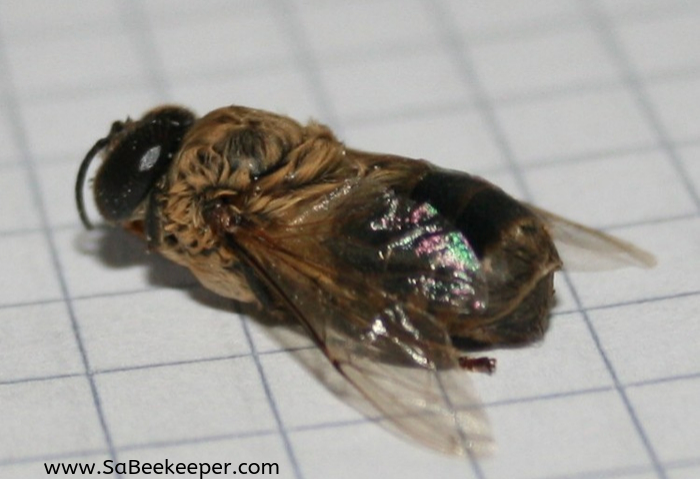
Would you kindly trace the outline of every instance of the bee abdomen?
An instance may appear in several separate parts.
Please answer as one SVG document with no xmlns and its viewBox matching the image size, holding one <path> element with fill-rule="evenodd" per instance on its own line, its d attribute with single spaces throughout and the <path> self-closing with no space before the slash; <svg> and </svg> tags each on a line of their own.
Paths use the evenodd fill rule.
<svg viewBox="0 0 700 479">
<path fill-rule="evenodd" d="M 528 208 L 485 180 L 464 173 L 437 169 L 427 173 L 415 186 L 410 194 L 413 201 L 430 203 L 465 236 L 479 259 L 488 285 L 487 310 L 477 317 L 470 316 L 449 325 L 451 334 L 459 339 L 456 344 L 480 345 L 525 343 L 540 338 L 547 327 L 549 310 L 553 298 L 552 276 L 561 264 L 552 240 L 541 220 Z"/>
<path fill-rule="evenodd" d="M 414 201 L 429 203 L 456 226 L 467 238 L 478 257 L 482 258 L 489 246 L 496 244 L 505 232 L 519 220 L 533 216 L 530 211 L 500 189 L 485 180 L 465 173 L 446 170 L 436 170 L 429 173 L 414 187 L 411 197 Z"/>
</svg>

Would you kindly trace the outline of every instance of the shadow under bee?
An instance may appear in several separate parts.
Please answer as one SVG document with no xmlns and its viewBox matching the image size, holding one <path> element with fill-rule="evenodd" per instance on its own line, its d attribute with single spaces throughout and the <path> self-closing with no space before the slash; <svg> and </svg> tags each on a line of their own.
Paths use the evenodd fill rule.
<svg viewBox="0 0 700 479">
<path fill-rule="evenodd" d="M 81 232 L 75 237 L 74 242 L 77 250 L 96 257 L 99 262 L 108 268 L 117 270 L 135 267 L 146 267 L 147 282 L 153 286 L 173 288 L 187 288 L 199 285 L 198 281 L 187 269 L 174 264 L 159 255 L 150 253 L 143 249 L 141 240 L 123 229 L 107 228 L 102 228 L 98 231 L 90 232 Z"/>
</svg>

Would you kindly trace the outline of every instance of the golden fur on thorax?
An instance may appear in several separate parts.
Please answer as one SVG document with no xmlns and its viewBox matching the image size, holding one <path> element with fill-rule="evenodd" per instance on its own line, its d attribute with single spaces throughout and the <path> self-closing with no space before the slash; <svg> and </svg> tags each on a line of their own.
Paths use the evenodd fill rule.
<svg viewBox="0 0 700 479">
<path fill-rule="evenodd" d="M 158 200 L 162 205 L 162 222 L 164 234 L 175 235 L 178 246 L 177 255 L 198 255 L 204 251 L 216 255 L 225 254 L 231 250 L 217 248 L 219 239 L 208 227 L 202 215 L 204 205 L 215 199 L 224 197 L 244 218 L 262 223 L 290 216 L 286 212 L 291 208 L 301 208 L 301 203 L 326 195 L 351 178 L 364 175 L 366 168 L 362 163 L 347 161 L 344 145 L 337 140 L 326 126 L 314 123 L 304 126 L 288 118 L 245 108 L 229 107 L 213 111 L 196 122 L 184 140 L 181 151 L 167 177 Z M 221 257 L 222 263 L 228 265 L 236 259 L 232 257 Z"/>
</svg>

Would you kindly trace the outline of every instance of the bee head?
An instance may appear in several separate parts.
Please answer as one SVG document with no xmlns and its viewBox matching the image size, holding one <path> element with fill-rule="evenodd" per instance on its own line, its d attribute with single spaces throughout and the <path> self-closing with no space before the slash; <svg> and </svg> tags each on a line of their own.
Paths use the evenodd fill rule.
<svg viewBox="0 0 700 479">
<path fill-rule="evenodd" d="M 165 173 L 180 148 L 183 138 L 196 119 L 193 113 L 181 107 L 168 106 L 157 108 L 148 112 L 140 119 L 135 121 L 128 119 L 124 122 L 117 121 L 113 124 L 107 137 L 98 140 L 86 156 L 79 169 L 76 185 L 76 198 L 78 210 L 83 224 L 88 228 L 92 227 L 85 210 L 83 191 L 88 169 L 94 157 L 102 151 L 104 160 L 97 172 L 94 182 L 94 195 L 97 208 L 104 219 L 110 222 L 117 222 L 129 220 L 138 207 L 146 200 L 156 183 Z"/>
</svg>

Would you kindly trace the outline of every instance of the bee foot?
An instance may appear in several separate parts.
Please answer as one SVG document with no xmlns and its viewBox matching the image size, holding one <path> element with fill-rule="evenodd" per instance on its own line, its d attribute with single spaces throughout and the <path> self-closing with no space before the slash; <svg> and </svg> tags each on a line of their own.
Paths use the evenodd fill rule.
<svg viewBox="0 0 700 479">
<path fill-rule="evenodd" d="M 459 364 L 461 368 L 476 372 L 491 374 L 495 372 L 496 366 L 496 358 L 482 357 L 473 358 L 469 357 L 463 356 L 458 359 Z"/>
</svg>

